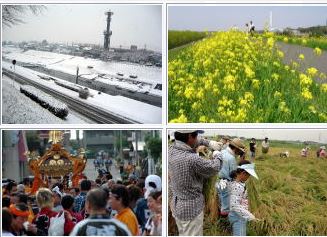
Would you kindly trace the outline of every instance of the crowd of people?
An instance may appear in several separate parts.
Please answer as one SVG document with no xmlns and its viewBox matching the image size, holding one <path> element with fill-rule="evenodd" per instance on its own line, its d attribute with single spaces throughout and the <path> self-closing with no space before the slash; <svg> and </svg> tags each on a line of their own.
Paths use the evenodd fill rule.
<svg viewBox="0 0 327 237">
<path fill-rule="evenodd" d="M 25 180 L 19 184 L 12 180 L 7 180 L 3 183 L 2 214 L 2 236 L 14 236 L 29 235 L 33 236 L 56 235 L 87 236 L 85 235 L 118 236 L 132 235 L 137 236 L 143 235 L 150 236 L 160 236 L 162 232 L 161 228 L 162 224 L 162 189 L 161 178 L 156 175 L 151 175 L 142 178 L 138 177 L 134 174 L 130 174 L 128 180 L 114 180 L 109 172 L 104 174 L 102 172 L 96 180 L 91 180 L 86 177 L 80 180 L 79 187 L 67 188 L 62 182 L 57 182 L 48 187 L 39 188 L 35 194 L 31 194 L 31 180 Z"/>
<path fill-rule="evenodd" d="M 202 137 L 198 138 L 198 134 L 204 133 L 203 131 L 195 130 L 179 130 L 174 133 L 174 141 L 169 147 L 168 155 L 169 169 L 169 181 L 170 201 L 169 205 L 176 223 L 178 230 L 180 236 L 203 236 L 204 207 L 205 207 L 203 190 L 204 180 L 217 175 L 219 176 L 219 180 L 216 184 L 220 202 L 220 216 L 228 219 L 232 227 L 232 235 L 242 236 L 246 235 L 246 227 L 248 221 L 256 221 L 258 220 L 249 210 L 247 191 L 245 182 L 252 176 L 258 178 L 254 168 L 254 164 L 245 159 L 246 149 L 243 141 L 238 138 L 231 139 L 225 135 L 220 141 L 208 140 Z M 212 152 L 212 159 L 205 159 L 199 156 L 198 151 L 203 150 L 202 146 L 208 147 Z M 239 163 L 236 162 L 239 156 Z"/>
</svg>

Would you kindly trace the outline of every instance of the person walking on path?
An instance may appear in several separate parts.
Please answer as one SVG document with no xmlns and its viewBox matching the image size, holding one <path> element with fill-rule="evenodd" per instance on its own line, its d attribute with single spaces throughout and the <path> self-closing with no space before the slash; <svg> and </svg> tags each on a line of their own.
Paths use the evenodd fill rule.
<svg viewBox="0 0 327 237">
<path fill-rule="evenodd" d="M 199 130 L 182 130 L 174 132 L 175 142 L 171 145 L 170 145 L 168 154 L 170 187 L 172 200 L 170 204 L 172 210 L 172 214 L 176 222 L 180 236 L 203 236 L 204 203 L 203 186 L 204 179 L 216 175 L 220 170 L 222 163 L 221 153 L 215 155 L 213 159 L 207 160 L 200 157 L 196 152 L 194 148 L 200 145 L 203 145 L 212 148 L 216 148 L 219 143 L 215 141 L 211 141 L 203 139 L 198 139 Z"/>
</svg>

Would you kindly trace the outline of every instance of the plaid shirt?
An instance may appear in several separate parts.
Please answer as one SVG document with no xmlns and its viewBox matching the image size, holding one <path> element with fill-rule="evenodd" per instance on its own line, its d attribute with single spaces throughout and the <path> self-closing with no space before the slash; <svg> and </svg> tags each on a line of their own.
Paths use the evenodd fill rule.
<svg viewBox="0 0 327 237">
<path fill-rule="evenodd" d="M 180 141 L 174 141 L 176 142 L 169 147 L 168 155 L 169 165 L 169 176 L 170 180 L 169 185 L 172 193 L 172 201 L 171 205 L 173 216 L 184 221 L 192 220 L 202 212 L 204 208 L 204 197 L 202 193 L 204 178 L 208 178 L 217 174 L 221 166 L 222 160 L 219 154 L 216 159 L 206 160 L 197 155 L 190 146 Z M 199 139 L 199 145 L 204 145 L 209 146 L 209 140 Z"/>
</svg>

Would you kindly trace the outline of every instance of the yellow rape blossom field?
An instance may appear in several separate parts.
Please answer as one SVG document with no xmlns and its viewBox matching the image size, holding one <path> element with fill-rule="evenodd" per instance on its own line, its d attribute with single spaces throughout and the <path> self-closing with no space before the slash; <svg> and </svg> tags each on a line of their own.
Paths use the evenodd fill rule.
<svg viewBox="0 0 327 237">
<path fill-rule="evenodd" d="M 305 56 L 300 54 L 293 62 L 288 65 L 283 64 L 284 53 L 276 48 L 276 38 L 273 33 L 267 32 L 263 34 L 250 35 L 241 31 L 232 30 L 224 32 L 217 32 L 187 48 L 179 53 L 173 60 L 169 61 L 168 70 L 168 80 L 169 114 L 169 123 L 202 123 L 249 122 L 253 123 L 268 122 L 327 122 L 327 90 L 326 75 L 315 68 L 311 67 L 305 70 L 301 69 L 301 63 L 305 60 Z M 314 48 L 316 57 L 320 57 L 322 49 Z M 325 83 L 317 84 L 315 78 L 322 79 Z"/>
</svg>

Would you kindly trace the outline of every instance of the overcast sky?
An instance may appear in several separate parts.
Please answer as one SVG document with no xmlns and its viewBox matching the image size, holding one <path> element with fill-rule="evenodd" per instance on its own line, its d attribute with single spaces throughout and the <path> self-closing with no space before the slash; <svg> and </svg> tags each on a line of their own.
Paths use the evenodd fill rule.
<svg viewBox="0 0 327 237">
<path fill-rule="evenodd" d="M 266 22 L 269 23 L 270 13 L 272 11 L 273 19 L 273 28 L 282 29 L 288 27 L 296 28 L 299 27 L 305 27 L 319 25 L 326 25 L 327 17 L 327 6 L 168 6 L 168 28 L 172 30 L 192 30 L 201 31 L 206 30 L 210 31 L 225 30 L 235 26 L 241 29 L 245 29 L 245 23 L 246 23 L 252 20 L 257 29 L 263 29 Z"/>
<path fill-rule="evenodd" d="M 319 129 L 215 129 L 217 130 L 211 129 L 206 129 L 204 134 L 204 136 L 225 135 L 235 136 L 240 137 L 251 138 L 253 137 L 259 140 L 261 140 L 267 137 L 272 140 L 291 141 L 312 141 L 322 143 L 327 143 L 327 130 Z"/>
<path fill-rule="evenodd" d="M 106 28 L 106 19 L 105 12 L 111 9 L 114 13 L 111 23 L 112 36 L 111 37 L 111 46 L 117 47 L 121 45 L 129 48 L 132 43 L 143 49 L 145 44 L 148 49 L 153 49 L 157 51 L 161 51 L 162 45 L 162 12 L 160 5 L 123 5 L 101 4 L 84 4 L 74 5 L 62 4 L 60 5 L 46 5 L 47 9 L 40 15 L 36 16 L 32 14 L 25 14 L 22 19 L 27 23 L 14 26 L 10 28 L 6 27 L 3 28 L 3 40 L 21 41 L 46 39 L 50 42 L 55 42 L 70 43 L 74 42 L 99 44 L 103 46 L 104 39 L 103 32 Z"/>
</svg>

